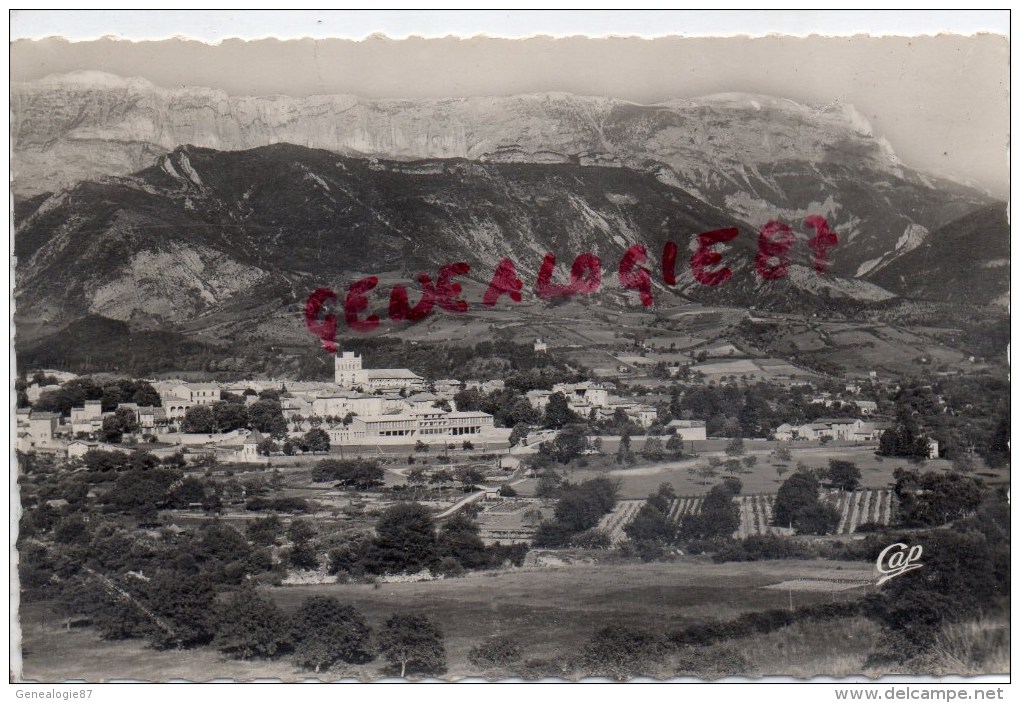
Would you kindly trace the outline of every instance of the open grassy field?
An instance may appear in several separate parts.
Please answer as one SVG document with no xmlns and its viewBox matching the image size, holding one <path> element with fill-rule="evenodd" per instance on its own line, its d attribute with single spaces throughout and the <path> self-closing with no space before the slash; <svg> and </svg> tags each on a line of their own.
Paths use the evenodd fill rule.
<svg viewBox="0 0 1020 703">
<path fill-rule="evenodd" d="M 859 562 L 822 562 L 788 561 L 718 564 L 692 558 L 669 563 L 596 563 L 583 555 L 574 555 L 575 563 L 565 563 L 562 553 L 544 555 L 539 551 L 527 563 L 537 559 L 548 564 L 498 572 L 477 572 L 462 578 L 428 582 L 277 587 L 268 594 L 286 610 L 293 610 L 309 595 L 331 595 L 360 609 L 374 628 L 393 612 L 423 612 L 434 618 L 444 630 L 448 660 L 448 677 L 458 677 L 481 673 L 466 660 L 470 648 L 495 634 L 510 637 L 524 644 L 528 658 L 551 659 L 575 654 L 598 629 L 616 623 L 663 632 L 714 619 L 729 620 L 745 612 L 789 607 L 790 597 L 796 606 L 861 597 L 863 589 L 848 591 L 784 591 L 764 587 L 793 578 L 870 578 L 872 565 Z M 225 659 L 209 647 L 186 651 L 152 651 L 139 641 L 105 642 L 91 629 L 67 631 L 46 604 L 30 604 L 21 612 L 26 679 L 44 681 L 80 679 L 101 680 L 132 678 L 149 680 L 182 679 L 196 680 L 214 669 L 223 676 L 237 679 L 266 678 L 297 679 L 309 676 L 287 660 L 241 662 Z M 378 661 L 346 671 L 332 671 L 330 675 L 378 676 L 383 663 Z"/>
</svg>

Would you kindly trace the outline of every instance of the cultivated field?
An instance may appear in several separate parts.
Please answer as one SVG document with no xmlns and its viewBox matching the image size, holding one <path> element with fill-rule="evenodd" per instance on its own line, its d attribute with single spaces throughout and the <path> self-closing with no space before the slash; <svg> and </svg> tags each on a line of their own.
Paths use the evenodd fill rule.
<svg viewBox="0 0 1020 703">
<path fill-rule="evenodd" d="M 854 492 L 828 491 L 822 494 L 822 499 L 836 507 L 841 518 L 835 534 L 845 535 L 854 533 L 858 525 L 870 522 L 889 525 L 896 513 L 897 505 L 893 490 L 859 490 Z M 740 526 L 733 536 L 741 539 L 755 535 L 790 535 L 790 529 L 772 525 L 772 512 L 775 499 L 775 494 L 739 495 L 735 499 L 740 512 Z M 635 517 L 646 501 L 629 499 L 619 501 L 612 512 L 603 517 L 598 527 L 607 533 L 615 546 L 627 540 L 625 528 Z M 671 501 L 669 517 L 677 522 L 687 515 L 700 513 L 702 496 L 682 496 Z"/>
</svg>

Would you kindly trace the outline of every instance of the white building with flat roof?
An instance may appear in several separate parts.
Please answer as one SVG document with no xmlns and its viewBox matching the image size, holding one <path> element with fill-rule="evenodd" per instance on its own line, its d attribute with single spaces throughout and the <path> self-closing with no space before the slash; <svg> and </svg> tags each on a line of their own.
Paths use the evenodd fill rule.
<svg viewBox="0 0 1020 703">
<path fill-rule="evenodd" d="M 694 441 L 707 439 L 706 422 L 701 420 L 690 420 L 674 419 L 666 425 L 667 431 L 671 430 L 684 441 Z"/>
<path fill-rule="evenodd" d="M 328 417 L 332 416 L 343 418 L 349 413 L 369 416 L 382 414 L 384 409 L 384 400 L 381 396 L 364 394 L 353 392 L 339 392 L 315 398 L 311 402 L 313 415 L 320 417 Z"/>
<path fill-rule="evenodd" d="M 457 411 L 447 412 L 440 409 L 410 410 L 398 413 L 378 415 L 355 416 L 349 426 L 327 429 L 332 445 L 366 444 L 396 444 L 421 441 L 426 442 L 444 442 L 455 439 L 479 439 L 483 441 L 503 441 L 509 436 L 509 429 L 495 428 L 492 415 L 477 411 Z"/>
</svg>

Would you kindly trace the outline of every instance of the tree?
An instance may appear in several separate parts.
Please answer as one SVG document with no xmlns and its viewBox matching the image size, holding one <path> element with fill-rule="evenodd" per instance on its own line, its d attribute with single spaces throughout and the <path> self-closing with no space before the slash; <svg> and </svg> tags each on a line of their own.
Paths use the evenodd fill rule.
<svg viewBox="0 0 1020 703">
<path fill-rule="evenodd" d="M 483 568 L 489 564 L 489 560 L 484 543 L 479 536 L 479 527 L 476 522 L 462 512 L 456 514 L 447 521 L 439 531 L 438 542 L 440 556 L 452 558 L 465 569 L 474 569 Z"/>
<path fill-rule="evenodd" d="M 160 571 L 145 583 L 144 600 L 152 612 L 170 625 L 171 631 L 152 626 L 150 638 L 156 648 L 188 647 L 209 642 L 215 634 L 215 592 L 208 577 L 200 575 L 189 575 L 175 571 Z"/>
<path fill-rule="evenodd" d="M 414 447 L 414 452 L 426 453 L 429 451 L 429 447 L 426 443 L 421 440 L 417 440 Z"/>
<path fill-rule="evenodd" d="M 270 546 L 275 545 L 284 532 L 283 524 L 277 515 L 272 514 L 264 518 L 258 518 L 248 523 L 246 532 L 249 539 L 255 544 L 265 546 Z"/>
<path fill-rule="evenodd" d="M 77 514 L 71 514 L 61 519 L 57 524 L 53 532 L 54 541 L 60 544 L 74 544 L 83 545 L 88 544 L 91 536 L 88 529 L 88 526 L 82 516 Z"/>
<path fill-rule="evenodd" d="M 376 524 L 376 537 L 365 567 L 372 573 L 414 573 L 431 566 L 437 561 L 438 547 L 431 511 L 418 503 L 398 503 L 385 510 Z"/>
<path fill-rule="evenodd" d="M 792 525 L 799 534 L 827 534 L 833 531 L 838 524 L 839 516 L 835 508 L 819 501 L 819 483 L 811 472 L 799 470 L 784 482 L 778 492 L 774 506 L 773 525 L 781 526 Z"/>
<path fill-rule="evenodd" d="M 301 519 L 292 521 L 287 531 L 287 535 L 293 544 L 289 553 L 289 562 L 296 568 L 308 570 L 317 568 L 319 564 L 319 559 L 311 543 L 316 531 L 309 521 Z"/>
<path fill-rule="evenodd" d="M 400 675 L 403 679 L 408 673 L 438 674 L 445 670 L 446 655 L 442 632 L 434 622 L 425 615 L 415 614 L 394 614 L 387 619 L 379 637 L 379 651 L 391 665 L 400 667 Z"/>
<path fill-rule="evenodd" d="M 571 424 L 563 427 L 553 440 L 543 443 L 540 448 L 541 452 L 549 456 L 559 463 L 567 464 L 585 451 L 587 444 L 586 426 L 580 424 Z"/>
<path fill-rule="evenodd" d="M 625 427 L 621 435 L 617 452 L 617 462 L 623 464 L 630 463 L 633 457 L 631 450 L 631 433 L 629 427 Z"/>
<path fill-rule="evenodd" d="M 264 456 L 270 456 L 279 450 L 279 446 L 272 438 L 266 438 L 257 445 L 257 454 Z"/>
<path fill-rule="evenodd" d="M 899 469 L 894 473 L 896 479 L 895 490 L 899 503 L 901 521 L 907 525 L 939 526 L 968 516 L 976 510 L 981 501 L 982 483 L 974 478 L 955 473 L 927 472 L 920 475 L 915 471 Z"/>
<path fill-rule="evenodd" d="M 683 444 L 683 440 L 679 434 L 674 434 L 669 437 L 666 443 L 665 447 L 673 459 L 678 459 L 682 456 Z"/>
<path fill-rule="evenodd" d="M 730 537 L 740 526 L 739 508 L 734 499 L 733 486 L 724 484 L 715 486 L 708 493 L 702 503 L 700 512 L 686 515 L 681 523 L 680 534 L 684 539 L 709 539 L 717 537 Z"/>
<path fill-rule="evenodd" d="M 181 431 L 185 433 L 199 433 L 206 434 L 214 432 L 215 426 L 213 412 L 209 406 L 201 405 L 196 405 L 187 409 L 184 417 L 181 423 Z"/>
<path fill-rule="evenodd" d="M 458 411 L 476 411 L 480 410 L 483 402 L 483 395 L 478 388 L 471 388 L 460 391 L 454 395 L 453 399 Z"/>
<path fill-rule="evenodd" d="M 742 462 L 743 464 L 748 471 L 752 470 L 757 464 L 758 458 L 753 455 L 743 457 Z"/>
<path fill-rule="evenodd" d="M 184 477 L 180 471 L 164 468 L 154 468 L 146 470 L 135 468 L 120 473 L 112 486 L 103 495 L 101 500 L 112 507 L 115 511 L 129 513 L 143 520 L 153 519 L 160 510 L 169 507 L 172 496 L 172 486 Z"/>
<path fill-rule="evenodd" d="M 320 452 L 328 452 L 330 448 L 330 438 L 326 431 L 319 428 L 314 428 L 305 433 L 302 439 L 301 444 L 303 451 Z"/>
<path fill-rule="evenodd" d="M 989 467 L 996 468 L 1003 466 L 1009 461 L 1010 455 L 1010 419 L 1007 415 L 998 421 L 985 449 L 983 455 Z"/>
<path fill-rule="evenodd" d="M 786 526 L 794 522 L 798 512 L 805 508 L 813 506 L 818 502 L 819 488 L 818 482 L 810 473 L 799 471 L 789 477 L 779 488 L 773 510 L 773 524 L 780 526 Z"/>
<path fill-rule="evenodd" d="M 740 479 L 734 476 L 724 477 L 722 484 L 731 494 L 735 496 L 740 494 L 742 490 L 742 483 Z"/>
<path fill-rule="evenodd" d="M 530 428 L 527 424 L 519 423 L 514 426 L 510 436 L 509 441 L 511 447 L 516 446 L 528 435 Z"/>
<path fill-rule="evenodd" d="M 347 460 L 324 459 L 316 463 L 312 471 L 312 480 L 316 482 L 337 481 L 340 487 L 357 490 L 364 491 L 383 485 L 385 472 L 376 460 L 359 459 Z"/>
<path fill-rule="evenodd" d="M 861 470 L 852 462 L 835 459 L 829 459 L 828 481 L 834 486 L 844 491 L 852 491 L 856 490 L 860 483 L 861 477 Z"/>
<path fill-rule="evenodd" d="M 545 410 L 543 423 L 546 428 L 555 429 L 559 429 L 570 423 L 577 422 L 579 419 L 576 414 L 570 408 L 566 396 L 561 392 L 555 392 L 550 395 Z"/>
<path fill-rule="evenodd" d="M 668 517 L 672 500 L 675 496 L 669 484 L 663 484 L 655 494 L 651 494 L 632 521 L 624 527 L 624 531 L 629 539 L 635 542 L 650 541 L 655 541 L 666 544 L 671 544 L 676 541 L 678 525 Z"/>
<path fill-rule="evenodd" d="M 808 534 L 823 535 L 832 533 L 837 527 L 839 522 L 839 514 L 835 507 L 817 500 L 814 504 L 800 508 L 794 518 L 794 526 L 798 534 Z"/>
<path fill-rule="evenodd" d="M 263 398 L 248 406 L 247 412 L 251 429 L 268 434 L 275 438 L 280 439 L 286 436 L 287 428 L 287 422 L 282 413 L 282 407 L 277 399 L 267 399 L 264 393 Z"/>
<path fill-rule="evenodd" d="M 611 511 L 615 505 L 618 485 L 606 478 L 597 478 L 575 485 L 568 485 L 561 489 L 554 513 L 556 522 L 566 527 L 573 533 L 581 532 L 596 526 L 603 515 Z"/>
<path fill-rule="evenodd" d="M 459 467 L 455 472 L 456 479 L 461 482 L 465 489 L 471 489 L 485 478 L 484 474 L 475 467 Z"/>
<path fill-rule="evenodd" d="M 221 401 L 214 403 L 211 407 L 215 429 L 220 432 L 229 432 L 248 426 L 248 416 L 245 407 L 239 403 Z"/>
<path fill-rule="evenodd" d="M 563 479 L 559 474 L 550 469 L 539 475 L 536 488 L 536 496 L 540 498 L 552 498 L 557 496 L 563 484 Z"/>
<path fill-rule="evenodd" d="M 643 448 L 642 453 L 645 458 L 655 461 L 662 459 L 664 455 L 664 450 L 662 440 L 656 436 L 650 436 L 647 439 Z"/>
<path fill-rule="evenodd" d="M 725 453 L 729 456 L 740 456 L 745 453 L 745 449 L 743 439 L 740 437 L 735 437 L 729 441 L 725 449 Z"/>
<path fill-rule="evenodd" d="M 118 408 L 115 413 L 114 417 L 116 417 L 124 434 L 136 433 L 139 429 L 139 423 L 135 411 L 129 408 Z"/>
<path fill-rule="evenodd" d="M 883 432 L 880 438 L 878 454 L 884 456 L 927 458 L 928 452 L 928 439 L 921 432 L 912 410 L 908 405 L 901 405 L 898 410 L 897 420 L 892 427 Z"/>
<path fill-rule="evenodd" d="M 788 462 L 792 460 L 792 452 L 789 446 L 784 444 L 776 448 L 775 452 L 777 459 L 784 462 Z"/>
<path fill-rule="evenodd" d="M 316 530 L 308 520 L 302 519 L 298 519 L 292 521 L 287 530 L 287 536 L 293 543 L 302 543 L 307 542 L 313 538 L 316 534 Z"/>
<path fill-rule="evenodd" d="M 217 626 L 213 646 L 228 656 L 244 660 L 253 657 L 273 658 L 290 647 L 289 623 L 285 615 L 272 601 L 261 596 L 252 587 L 246 587 L 231 596 L 225 604 L 218 609 Z"/>
<path fill-rule="evenodd" d="M 114 444 L 119 444 L 123 437 L 123 429 L 118 419 L 115 416 L 111 415 L 103 418 L 100 435 L 103 441 Z"/>
<path fill-rule="evenodd" d="M 304 600 L 293 618 L 293 638 L 296 644 L 295 649 L 296 660 L 299 666 L 313 669 L 317 673 L 339 662 L 357 664 L 369 662 L 374 658 L 370 642 L 371 630 L 362 614 L 352 606 L 342 604 L 335 598 L 327 596 L 310 596 Z"/>
</svg>

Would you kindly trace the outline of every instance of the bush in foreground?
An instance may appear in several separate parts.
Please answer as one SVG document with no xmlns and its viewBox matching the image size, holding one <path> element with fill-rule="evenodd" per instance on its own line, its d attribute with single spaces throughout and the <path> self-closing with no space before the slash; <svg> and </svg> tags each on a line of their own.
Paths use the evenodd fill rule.
<svg viewBox="0 0 1020 703">
<path fill-rule="evenodd" d="M 500 636 L 473 647 L 468 654 L 469 661 L 476 666 L 483 667 L 503 667 L 520 661 L 523 656 L 523 649 L 519 643 L 507 637 Z"/>
<path fill-rule="evenodd" d="M 369 662 L 375 657 L 370 644 L 371 630 L 362 614 L 352 606 L 341 604 L 336 598 L 325 596 L 311 596 L 303 602 L 292 621 L 292 636 L 295 642 L 295 658 L 298 665 L 319 672 L 341 662 L 356 664 Z"/>
<path fill-rule="evenodd" d="M 253 588 L 245 588 L 231 596 L 227 602 L 218 609 L 216 634 L 212 645 L 228 656 L 243 660 L 253 658 L 274 658 L 290 648 L 289 625 L 287 618 L 273 602 L 261 596 Z"/>
<path fill-rule="evenodd" d="M 437 675 L 443 672 L 446 666 L 446 654 L 443 635 L 438 626 L 427 616 L 415 614 L 393 614 L 386 622 L 379 636 L 379 651 L 392 666 L 399 667 L 399 675 L 403 678 L 409 673 L 417 673 Z"/>
</svg>

